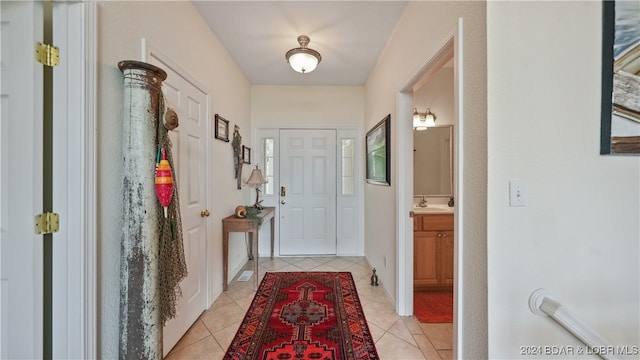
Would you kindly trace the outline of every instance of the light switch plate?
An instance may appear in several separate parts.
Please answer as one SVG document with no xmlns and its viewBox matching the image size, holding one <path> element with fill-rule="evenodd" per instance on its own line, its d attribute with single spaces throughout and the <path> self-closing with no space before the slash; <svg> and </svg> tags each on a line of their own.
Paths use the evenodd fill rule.
<svg viewBox="0 0 640 360">
<path fill-rule="evenodd" d="M 511 179 L 509 182 L 509 207 L 524 207 L 526 204 L 526 189 L 524 181 L 519 179 Z"/>
</svg>

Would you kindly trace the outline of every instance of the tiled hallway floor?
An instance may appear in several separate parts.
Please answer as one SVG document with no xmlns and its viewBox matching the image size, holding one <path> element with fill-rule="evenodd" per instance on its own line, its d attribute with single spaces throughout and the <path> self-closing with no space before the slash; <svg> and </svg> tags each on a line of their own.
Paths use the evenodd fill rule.
<svg viewBox="0 0 640 360">
<path fill-rule="evenodd" d="M 259 262 L 260 280 L 266 271 L 350 271 L 356 283 L 358 293 L 380 358 L 392 360 L 427 359 L 449 359 L 453 358 L 452 349 L 453 328 L 452 323 L 423 324 L 414 317 L 402 317 L 397 315 L 393 306 L 384 293 L 382 287 L 370 287 L 371 271 L 363 257 L 297 257 L 295 258 L 261 258 Z M 248 282 L 239 282 L 234 279 L 229 285 L 228 291 L 222 293 L 212 306 L 204 312 L 168 355 L 166 360 L 187 359 L 222 359 L 238 328 L 254 296 L 253 286 L 256 279 L 252 277 Z M 253 262 L 249 261 L 244 269 L 253 270 Z"/>
</svg>

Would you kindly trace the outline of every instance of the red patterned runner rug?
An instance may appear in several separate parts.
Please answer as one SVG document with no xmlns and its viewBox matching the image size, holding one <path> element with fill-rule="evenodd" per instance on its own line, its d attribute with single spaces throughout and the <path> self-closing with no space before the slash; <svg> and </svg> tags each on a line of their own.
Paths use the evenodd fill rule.
<svg viewBox="0 0 640 360">
<path fill-rule="evenodd" d="M 262 360 L 303 359 L 335 360 L 348 359 L 379 359 L 377 352 L 364 315 L 352 276 L 350 272 L 283 272 L 273 273 L 267 272 L 264 277 L 245 317 L 228 349 L 224 359 L 258 359 Z"/>
</svg>

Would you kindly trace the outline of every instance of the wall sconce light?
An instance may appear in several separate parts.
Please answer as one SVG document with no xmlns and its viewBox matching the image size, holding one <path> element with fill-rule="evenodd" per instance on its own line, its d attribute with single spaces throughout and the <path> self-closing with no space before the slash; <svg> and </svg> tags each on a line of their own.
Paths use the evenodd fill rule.
<svg viewBox="0 0 640 360">
<path fill-rule="evenodd" d="M 429 107 L 425 113 L 419 113 L 415 107 L 413 110 L 413 129 L 420 131 L 425 130 L 429 127 L 435 127 L 435 122 L 436 116 L 430 111 Z"/>
<path fill-rule="evenodd" d="M 319 52 L 307 47 L 308 43 L 310 42 L 310 38 L 305 35 L 300 35 L 297 39 L 300 45 L 300 47 L 289 50 L 285 56 L 288 62 L 294 71 L 301 73 L 308 73 L 314 71 L 322 58 Z"/>
</svg>

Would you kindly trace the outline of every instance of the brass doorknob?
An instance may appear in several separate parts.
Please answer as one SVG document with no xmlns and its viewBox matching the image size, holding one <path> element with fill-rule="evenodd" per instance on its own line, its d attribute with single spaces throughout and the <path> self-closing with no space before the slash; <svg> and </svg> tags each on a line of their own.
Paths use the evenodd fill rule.
<svg viewBox="0 0 640 360">
<path fill-rule="evenodd" d="M 286 202 L 286 200 L 281 200 L 281 204 L 283 204 L 283 206 Z"/>
<path fill-rule="evenodd" d="M 204 210 L 202 210 L 200 214 L 202 218 L 203 217 L 207 217 L 210 216 L 210 212 L 206 209 Z"/>
</svg>

